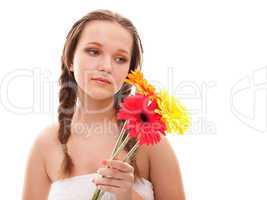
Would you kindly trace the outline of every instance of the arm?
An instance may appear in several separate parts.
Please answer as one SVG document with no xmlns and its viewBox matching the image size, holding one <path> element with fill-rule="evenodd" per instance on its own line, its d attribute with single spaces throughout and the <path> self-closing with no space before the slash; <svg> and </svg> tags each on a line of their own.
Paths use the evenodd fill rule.
<svg viewBox="0 0 267 200">
<path fill-rule="evenodd" d="M 34 143 L 30 152 L 26 168 L 26 174 L 25 172 L 24 182 L 23 195 L 22 200 L 47 200 L 49 190 L 50 186 L 50 180 L 46 172 L 45 167 L 44 158 L 41 151 L 42 143 L 42 137 L 38 137 Z"/>
<path fill-rule="evenodd" d="M 175 154 L 166 137 L 162 137 L 162 139 L 159 144 L 154 145 L 149 149 L 150 171 L 150 178 L 153 183 L 155 200 L 162 200 L 166 199 L 171 200 L 185 200 L 185 196 L 178 161 Z"/>
</svg>

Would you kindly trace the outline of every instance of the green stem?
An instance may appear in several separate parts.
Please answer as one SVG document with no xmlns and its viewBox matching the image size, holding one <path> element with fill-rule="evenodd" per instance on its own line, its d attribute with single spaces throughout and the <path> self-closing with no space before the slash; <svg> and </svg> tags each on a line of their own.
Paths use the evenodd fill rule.
<svg viewBox="0 0 267 200">
<path fill-rule="evenodd" d="M 96 189 L 93 196 L 91 200 L 97 200 L 101 199 L 100 195 L 101 191 L 100 189 Z M 100 197 L 100 198 L 99 199 L 99 197 Z"/>
<path fill-rule="evenodd" d="M 118 138 L 116 142 L 115 147 L 112 152 L 112 155 L 115 153 L 121 143 L 121 141 L 126 131 L 125 127 L 127 123 L 127 119 L 124 123 Z"/>
<path fill-rule="evenodd" d="M 114 159 L 117 155 L 125 146 L 129 140 L 129 137 L 128 134 L 121 144 L 113 154 L 111 158 L 112 159 Z M 130 159 L 134 154 L 140 145 L 139 146 L 138 141 L 131 149 L 123 160 L 124 162 Z M 103 191 L 99 189 L 98 188 L 95 192 L 93 197 L 92 200 L 101 200 L 102 196 L 104 195 L 104 191 Z"/>
<path fill-rule="evenodd" d="M 102 196 L 104 195 L 104 191 L 101 191 L 99 195 L 99 199 L 101 200 Z"/>
<path fill-rule="evenodd" d="M 127 119 L 124 123 L 118 138 L 116 142 L 115 146 L 112 152 L 110 160 L 111 159 L 112 161 L 125 146 L 129 140 L 129 136 L 127 135 L 125 139 L 122 142 L 123 136 L 124 136 L 126 131 L 125 127 L 127 123 Z M 96 189 L 93 196 L 91 200 L 100 200 L 104 194 L 104 191 L 100 190 L 101 189 Z"/>
<path fill-rule="evenodd" d="M 130 138 L 128 134 L 127 134 L 126 138 L 125 138 L 118 148 L 111 157 L 111 160 L 113 160 L 120 152 L 126 145 Z"/>
<path fill-rule="evenodd" d="M 130 160 L 131 158 L 134 154 L 139 146 L 138 141 L 131 149 L 123 160 L 124 162 Z"/>
<path fill-rule="evenodd" d="M 113 160 L 125 146 L 129 140 L 130 138 L 128 134 L 126 137 L 117 149 L 118 150 L 115 150 L 111 157 L 111 160 Z M 92 200 L 101 200 L 102 196 L 104 195 L 104 191 L 97 189 L 97 191 L 93 194 L 97 194 L 95 195 L 94 195 Z M 134 153 L 136 149 L 137 149 L 139 145 L 137 144 L 135 144 L 135 145 L 128 154 L 127 153 L 126 159 L 130 158 Z"/>
</svg>

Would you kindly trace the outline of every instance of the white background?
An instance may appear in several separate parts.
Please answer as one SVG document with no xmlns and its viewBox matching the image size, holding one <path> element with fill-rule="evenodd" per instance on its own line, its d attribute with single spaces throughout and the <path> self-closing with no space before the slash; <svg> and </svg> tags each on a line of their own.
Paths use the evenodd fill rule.
<svg viewBox="0 0 267 200">
<path fill-rule="evenodd" d="M 216 1 L 212 0 L 196 1 L 139 1 L 120 0 L 108 1 L 13 1 L 0 2 L 0 57 L 1 100 L 0 104 L 1 126 L 0 152 L 1 164 L 0 177 L 1 199 L 21 199 L 24 173 L 26 161 L 33 140 L 44 127 L 56 121 L 57 97 L 57 81 L 60 71 L 60 58 L 66 34 L 74 22 L 89 11 L 100 8 L 116 11 L 131 19 L 139 31 L 145 51 L 143 70 L 146 77 L 155 84 L 166 87 L 175 95 L 191 110 L 193 122 L 191 128 L 185 136 L 169 136 L 180 163 L 187 199 L 222 200 L 220 199 L 267 200 L 267 164 L 266 160 L 267 116 L 267 21 L 266 2 L 257 0 L 243 1 L 232 0 Z"/>
</svg>

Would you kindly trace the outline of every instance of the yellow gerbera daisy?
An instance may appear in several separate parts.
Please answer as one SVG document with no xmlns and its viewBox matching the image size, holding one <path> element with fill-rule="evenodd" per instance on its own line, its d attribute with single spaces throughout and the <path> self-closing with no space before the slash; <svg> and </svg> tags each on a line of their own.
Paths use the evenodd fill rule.
<svg viewBox="0 0 267 200">
<path fill-rule="evenodd" d="M 190 122 L 190 118 L 188 113 L 185 107 L 182 105 L 180 103 L 174 96 L 169 95 L 167 91 L 165 90 L 161 90 L 157 95 L 157 102 L 159 109 L 156 110 L 157 113 L 161 115 L 162 119 L 165 123 L 167 127 L 167 132 L 170 133 L 177 133 L 184 134 L 185 131 L 189 128 Z"/>
<path fill-rule="evenodd" d="M 138 93 L 142 94 L 146 96 L 150 96 L 155 94 L 155 90 L 154 86 L 149 83 L 146 79 L 144 79 L 143 73 L 138 69 L 135 70 L 130 72 L 132 73 L 128 74 L 127 79 L 126 78 L 125 82 L 135 86 Z"/>
</svg>

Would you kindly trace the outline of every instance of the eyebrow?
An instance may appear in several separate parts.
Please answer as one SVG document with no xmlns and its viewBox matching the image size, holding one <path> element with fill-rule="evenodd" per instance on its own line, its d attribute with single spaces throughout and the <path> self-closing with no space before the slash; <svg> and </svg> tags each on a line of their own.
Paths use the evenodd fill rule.
<svg viewBox="0 0 267 200">
<path fill-rule="evenodd" d="M 100 47 L 104 46 L 100 43 L 96 42 L 90 42 L 86 44 L 92 44 Z M 123 49 L 118 49 L 117 51 L 124 53 L 129 54 L 129 52 Z"/>
</svg>

